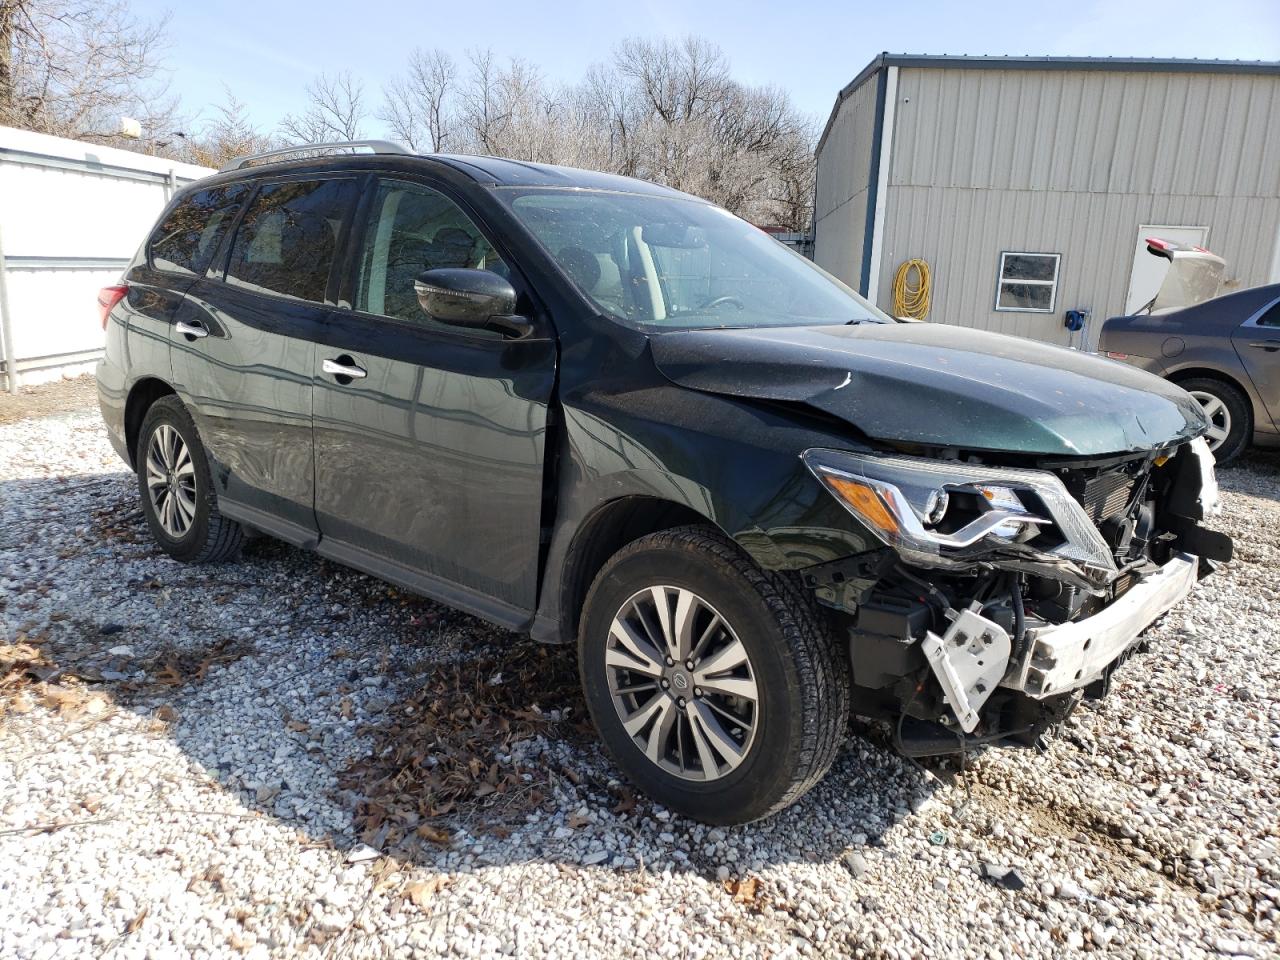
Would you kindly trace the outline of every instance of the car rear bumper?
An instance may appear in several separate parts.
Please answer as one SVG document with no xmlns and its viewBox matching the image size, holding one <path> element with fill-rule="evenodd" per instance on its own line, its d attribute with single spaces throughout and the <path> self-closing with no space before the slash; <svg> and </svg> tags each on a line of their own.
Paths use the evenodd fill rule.
<svg viewBox="0 0 1280 960">
<path fill-rule="evenodd" d="M 1021 663 L 1007 674 L 1002 686 L 1019 691 L 1034 699 L 1052 697 L 1084 687 L 1103 677 L 1109 668 L 1135 645 L 1140 634 L 1153 622 L 1186 597 L 1197 578 L 1199 559 L 1188 553 L 1178 553 L 1157 572 L 1146 577 L 1113 603 L 1092 616 L 1064 624 L 1028 629 L 1027 650 Z"/>
</svg>

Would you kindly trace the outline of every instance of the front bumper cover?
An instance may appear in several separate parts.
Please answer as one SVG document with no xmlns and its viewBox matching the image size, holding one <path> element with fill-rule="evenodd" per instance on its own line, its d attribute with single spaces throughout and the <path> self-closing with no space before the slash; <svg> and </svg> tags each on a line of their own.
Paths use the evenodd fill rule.
<svg viewBox="0 0 1280 960">
<path fill-rule="evenodd" d="M 1085 687 L 1102 677 L 1109 667 L 1135 644 L 1140 634 L 1153 622 L 1185 598 L 1198 578 L 1199 559 L 1190 553 L 1179 553 L 1162 566 L 1159 571 L 1148 576 L 1115 601 L 1092 616 L 1068 623 L 1028 629 L 1026 647 L 1021 663 L 1011 663 L 1001 686 L 1019 691 L 1032 698 L 1042 699 Z"/>
</svg>

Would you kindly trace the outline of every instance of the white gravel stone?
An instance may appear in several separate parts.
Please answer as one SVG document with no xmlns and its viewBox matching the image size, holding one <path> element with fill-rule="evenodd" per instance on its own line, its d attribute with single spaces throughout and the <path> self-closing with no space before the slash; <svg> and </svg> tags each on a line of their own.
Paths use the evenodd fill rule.
<svg viewBox="0 0 1280 960">
<path fill-rule="evenodd" d="M 1150 631 L 1151 648 L 1119 671 L 1109 699 L 1082 707 L 1045 751 L 977 750 L 962 773 L 952 761 L 920 767 L 891 753 L 883 726 L 859 721 L 828 778 L 799 804 L 766 821 L 732 829 L 694 824 L 643 799 L 617 815 L 618 772 L 589 739 L 546 737 L 509 748 L 556 773 L 555 790 L 501 835 L 462 816 L 448 825 L 454 841 L 401 854 L 358 832 L 359 787 L 339 778 L 374 746 L 366 729 L 393 708 L 415 664 L 472 659 L 485 644 L 511 644 L 512 637 L 432 604 L 404 605 L 381 583 L 271 541 L 253 541 L 237 563 L 195 569 L 170 562 L 150 544 L 136 507 L 136 485 L 106 443 L 94 411 L 0 425 L 0 643 L 25 635 L 78 676 L 101 676 L 85 689 L 102 696 L 98 711 L 67 718 L 35 699 L 0 716 L 0 958 L 533 956 L 576 957 L 1056 957 L 1086 948 L 1110 956 L 1275 956 L 1280 928 L 1280 872 L 1274 826 L 1280 822 L 1280 579 L 1280 456 L 1255 453 L 1220 473 L 1227 509 L 1216 525 L 1236 536 L 1238 557 Z M 129 692 L 168 656 L 190 668 L 179 684 Z M 982 863 L 1015 869 L 1028 886 L 1011 891 L 983 876 Z"/>
</svg>

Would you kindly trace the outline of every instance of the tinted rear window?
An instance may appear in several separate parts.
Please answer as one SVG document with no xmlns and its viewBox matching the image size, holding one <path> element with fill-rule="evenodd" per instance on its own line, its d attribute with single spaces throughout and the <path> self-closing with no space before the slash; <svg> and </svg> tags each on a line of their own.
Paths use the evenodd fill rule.
<svg viewBox="0 0 1280 960">
<path fill-rule="evenodd" d="M 153 232 L 148 244 L 149 259 L 152 267 L 161 270 L 191 274 L 202 274 L 208 266 L 235 214 L 248 191 L 247 184 L 238 183 L 193 193 L 178 204 Z"/>
<path fill-rule="evenodd" d="M 291 181 L 263 186 L 250 203 L 238 227 L 227 268 L 226 279 L 228 283 L 260 291 L 323 303 L 343 221 L 354 202 L 355 182 L 349 179 L 328 179 L 315 181 Z"/>
</svg>

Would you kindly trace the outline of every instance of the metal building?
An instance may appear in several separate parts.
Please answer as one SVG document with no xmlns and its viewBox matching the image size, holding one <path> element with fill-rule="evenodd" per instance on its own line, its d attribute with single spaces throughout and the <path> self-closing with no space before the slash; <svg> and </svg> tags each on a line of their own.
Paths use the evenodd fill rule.
<svg viewBox="0 0 1280 960">
<path fill-rule="evenodd" d="M 1147 255 L 1142 239 L 1150 235 L 1207 246 L 1228 261 L 1228 284 L 1241 288 L 1280 280 L 1280 62 L 1075 58 L 916 56 L 882 54 L 840 92 L 817 148 L 814 260 L 891 312 L 893 278 L 901 264 L 916 257 L 928 262 L 932 278 L 932 321 L 967 325 L 1087 348 L 1093 345 L 1102 319 L 1139 308 L 1155 294 L 1167 263 Z M 1088 310 L 1092 322 L 1075 334 L 1064 323 L 1067 310 Z"/>
</svg>

